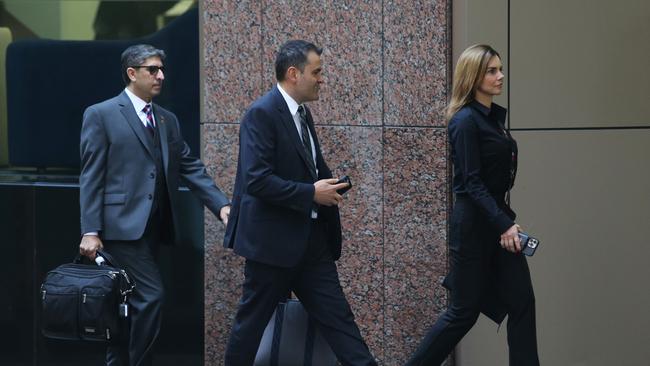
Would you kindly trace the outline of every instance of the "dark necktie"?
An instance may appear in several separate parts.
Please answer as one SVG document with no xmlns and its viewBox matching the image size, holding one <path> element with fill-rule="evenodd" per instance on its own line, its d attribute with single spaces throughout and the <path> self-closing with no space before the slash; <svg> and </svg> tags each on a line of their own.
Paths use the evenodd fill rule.
<svg viewBox="0 0 650 366">
<path fill-rule="evenodd" d="M 311 172 L 314 177 L 316 177 L 316 169 L 314 163 L 314 159 L 312 151 L 312 147 L 308 130 L 306 119 L 306 112 L 304 107 L 301 104 L 298 109 L 299 116 L 301 128 L 301 136 L 303 145 L 306 151 L 309 162 L 309 167 Z"/>
<path fill-rule="evenodd" d="M 150 104 L 146 104 L 144 108 L 142 110 L 146 115 L 146 127 L 149 132 L 150 132 L 151 136 L 154 136 L 154 132 L 155 124 L 152 113 L 152 109 Z"/>
</svg>

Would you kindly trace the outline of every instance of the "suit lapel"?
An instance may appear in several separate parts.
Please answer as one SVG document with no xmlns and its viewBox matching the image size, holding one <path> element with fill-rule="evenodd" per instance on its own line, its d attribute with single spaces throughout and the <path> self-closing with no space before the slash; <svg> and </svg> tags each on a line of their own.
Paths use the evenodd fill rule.
<svg viewBox="0 0 650 366">
<path fill-rule="evenodd" d="M 157 112 L 158 106 L 154 104 L 153 114 L 157 124 L 157 128 L 159 135 L 161 147 L 162 155 L 163 166 L 165 171 L 167 177 L 168 160 L 169 156 L 168 147 L 167 133 L 166 126 L 166 121 L 165 117 Z"/>
<path fill-rule="evenodd" d="M 121 112 L 132 129 L 140 141 L 152 158 L 154 157 L 150 139 L 149 137 L 145 135 L 146 131 L 143 127 L 143 123 L 139 118 L 129 98 L 126 94 L 126 92 L 121 92 L 119 100 L 119 104 L 121 108 Z"/>
<path fill-rule="evenodd" d="M 314 180 L 317 180 L 317 176 L 314 175 L 314 173 L 310 167 L 309 159 L 302 143 L 300 136 L 297 131 L 295 123 L 286 103 L 280 92 L 275 87 L 274 93 L 275 91 L 276 104 L 283 124 L 290 136 L 299 155 L 302 159 L 304 164 Z"/>
</svg>

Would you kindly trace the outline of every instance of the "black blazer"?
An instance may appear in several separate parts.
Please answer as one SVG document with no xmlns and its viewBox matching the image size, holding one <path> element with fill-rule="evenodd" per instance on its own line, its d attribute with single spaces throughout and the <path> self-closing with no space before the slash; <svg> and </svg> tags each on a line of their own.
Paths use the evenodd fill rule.
<svg viewBox="0 0 650 366">
<path fill-rule="evenodd" d="M 333 177 L 322 156 L 311 113 L 307 109 L 307 123 L 315 143 L 318 177 L 313 177 L 308 166 L 308 159 L 289 109 L 279 90 L 275 87 L 251 105 L 241 121 L 239 156 L 231 213 L 224 240 L 224 246 L 235 250 L 237 254 L 254 261 L 282 267 L 291 267 L 297 265 L 305 251 L 310 232 L 315 180 Z M 341 232 L 338 208 L 321 206 L 318 210 L 319 219 L 326 223 L 326 240 L 336 261 L 341 255 Z"/>
</svg>

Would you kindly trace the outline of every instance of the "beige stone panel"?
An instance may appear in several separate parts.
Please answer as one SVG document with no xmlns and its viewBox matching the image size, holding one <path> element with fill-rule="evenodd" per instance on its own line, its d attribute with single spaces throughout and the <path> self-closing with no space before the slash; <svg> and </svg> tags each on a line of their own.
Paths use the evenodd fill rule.
<svg viewBox="0 0 650 366">
<path fill-rule="evenodd" d="M 650 76 L 647 70 L 650 65 L 650 3 L 646 0 L 621 0 L 617 1 L 589 0 L 568 1 L 564 0 L 521 0 L 511 2 L 511 15 L 510 110 L 511 126 L 520 128 L 631 126 L 650 125 L 650 92 L 648 88 Z"/>
<path fill-rule="evenodd" d="M 458 58 L 464 49 L 475 44 L 489 44 L 500 54 L 506 76 L 508 71 L 508 27 L 507 0 L 454 0 L 452 12 L 453 19 L 452 23 L 453 63 L 454 70 Z M 495 102 L 507 108 L 507 100 L 508 86 L 506 82 L 502 91 L 502 95 L 496 98 Z"/>
<path fill-rule="evenodd" d="M 520 145 L 520 166 L 516 186 L 512 194 L 513 206 L 518 214 L 518 223 L 542 241 L 537 254 L 529 260 L 536 295 L 538 334 L 541 364 L 581 366 L 644 365 L 650 357 L 647 341 L 650 337 L 650 293 L 648 289 L 650 246 L 650 216 L 647 211 L 650 206 L 650 172 L 647 168 L 650 154 L 650 130 L 546 132 L 518 132 L 514 134 Z M 495 325 L 482 316 L 478 323 L 457 348 L 459 365 L 507 365 L 506 324 L 498 332 Z"/>
</svg>

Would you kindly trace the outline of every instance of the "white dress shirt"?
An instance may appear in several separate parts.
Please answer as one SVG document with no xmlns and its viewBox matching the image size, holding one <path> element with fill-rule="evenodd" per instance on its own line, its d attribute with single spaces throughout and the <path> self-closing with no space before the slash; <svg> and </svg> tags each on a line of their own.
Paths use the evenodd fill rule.
<svg viewBox="0 0 650 366">
<path fill-rule="evenodd" d="M 290 112 L 292 116 L 297 130 L 300 137 L 302 139 L 302 132 L 301 125 L 300 116 L 298 112 L 299 104 L 287 93 L 283 90 L 279 84 L 277 86 L 284 99 L 288 106 Z M 308 129 L 311 144 L 312 154 L 314 165 L 316 167 L 316 155 L 315 144 L 313 138 Z M 317 175 L 318 173 L 317 167 L 316 171 Z"/>
<path fill-rule="evenodd" d="M 147 117 L 143 110 L 146 104 L 150 104 L 140 98 L 134 94 L 127 88 L 125 88 L 125 92 L 131 101 L 134 108 L 138 116 L 145 127 L 147 126 Z M 152 110 L 152 116 L 154 123 L 154 127 L 156 124 L 155 117 L 153 113 L 153 108 Z"/>
<path fill-rule="evenodd" d="M 282 88 L 278 83 L 277 87 L 286 102 L 294 121 L 294 123 L 300 137 L 302 139 L 302 130 L 301 125 L 300 116 L 298 112 L 299 104 L 287 93 Z M 318 177 L 318 169 L 316 163 L 316 153 L 314 140 L 308 128 L 309 137 L 311 144 L 312 154 L 314 166 L 316 169 L 316 174 Z M 312 219 L 317 219 L 317 212 L 313 209 L 311 215 Z"/>
</svg>

